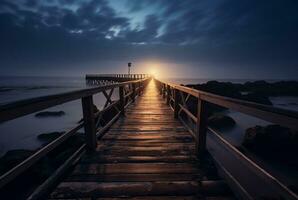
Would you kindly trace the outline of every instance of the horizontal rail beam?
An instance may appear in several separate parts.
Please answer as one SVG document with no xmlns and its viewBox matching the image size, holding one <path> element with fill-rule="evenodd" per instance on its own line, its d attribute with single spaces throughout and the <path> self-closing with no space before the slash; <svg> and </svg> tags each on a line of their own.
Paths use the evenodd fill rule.
<svg viewBox="0 0 298 200">
<path fill-rule="evenodd" d="M 225 148 L 234 156 L 238 158 L 241 162 L 245 164 L 245 166 L 251 170 L 258 176 L 262 178 L 265 182 L 270 184 L 274 189 L 276 191 L 280 193 L 284 198 L 293 200 L 298 198 L 298 196 L 295 194 L 290 190 L 283 184 L 269 173 L 262 168 L 257 165 L 257 164 L 247 157 L 236 148 L 232 145 L 226 140 L 217 132 L 213 129 L 209 127 L 208 126 L 208 130 L 210 134 L 214 137 L 215 137 L 217 141 L 223 144 L 224 144 Z"/>
<path fill-rule="evenodd" d="M 59 137 L 42 148 L 13 168 L 11 169 L 0 177 L 0 188 L 5 185 L 12 180 L 17 176 L 26 170 L 38 161 L 44 156 L 50 152 L 73 135 L 84 126 L 82 122 L 81 124 L 77 126 L 69 131 L 63 134 Z"/>
<path fill-rule="evenodd" d="M 227 108 L 246 114 L 296 130 L 298 130 L 298 112 L 283 109 L 256 103 L 236 99 L 222 96 L 171 83 L 168 83 L 155 79 L 158 83 L 160 91 L 167 87 L 167 100 L 171 109 L 172 107 L 171 101 L 174 105 L 175 117 L 178 117 L 183 124 L 196 139 L 196 144 L 199 148 L 198 152 L 199 158 L 207 147 L 205 147 L 207 132 L 208 129 L 208 137 L 216 138 L 217 143 L 222 145 L 224 150 L 225 148 L 228 152 L 228 156 L 236 157 L 238 162 L 233 164 L 241 164 L 245 166 L 244 168 L 249 171 L 253 178 L 252 180 L 262 181 L 260 182 L 267 185 L 267 189 L 271 188 L 271 193 L 278 195 L 286 199 L 298 199 L 297 195 L 295 194 L 277 179 L 270 174 L 251 160 L 222 137 L 213 129 L 207 126 L 207 112 L 209 103 Z M 228 180 L 228 182 L 240 197 L 246 199 L 251 199 L 251 195 L 256 195 L 251 191 L 248 192 L 249 188 L 241 178 L 237 180 L 240 177 L 232 177 L 236 172 L 229 169 L 217 160 L 218 154 L 213 155 L 215 160 L 225 176 Z M 186 101 L 182 94 L 180 99 L 176 96 L 177 91 L 185 93 L 196 98 L 198 102 L 197 109 L 197 116 L 194 116 L 187 107 Z M 183 111 L 188 117 L 186 122 L 180 115 L 180 111 Z M 193 123 L 197 126 L 195 131 L 187 124 Z M 179 105 L 180 109 L 179 113 L 177 113 L 176 105 Z M 222 160 L 226 160 L 227 158 L 223 156 Z M 211 155 L 215 149 L 211 149 Z M 170 91 L 175 91 L 173 95 Z M 266 189 L 260 191 L 265 192 Z M 183 105 L 179 102 L 182 101 Z"/>
<path fill-rule="evenodd" d="M 190 88 L 176 84 L 168 83 L 155 79 L 156 80 L 173 88 L 181 91 L 191 95 L 204 101 L 218 105 L 227 108 L 244 113 L 273 123 L 279 124 L 286 127 L 296 130 L 298 130 L 298 112 L 275 107 L 246 101 L 227 97 L 222 96 Z"/>
<path fill-rule="evenodd" d="M 107 100 L 110 105 L 108 105 L 100 111 L 95 114 L 93 108 L 92 95 L 102 92 L 106 94 L 105 91 L 110 89 L 113 91 L 114 88 L 123 88 L 128 85 L 135 84 L 139 84 L 138 90 L 142 90 L 151 78 L 146 78 L 142 77 L 142 79 L 135 80 L 114 84 L 79 90 L 54 95 L 50 95 L 41 97 L 33 98 L 10 103 L 0 106 L 0 122 L 4 122 L 10 120 L 29 114 L 54 106 L 71 101 L 76 100 L 82 99 L 82 100 L 89 98 L 88 102 L 85 100 L 85 104 L 87 103 L 90 109 L 87 114 L 92 121 L 97 117 L 102 114 L 106 112 L 114 106 L 118 110 L 117 106 L 121 100 L 111 102 L 109 94 L 107 97 Z M 38 150 L 32 155 L 5 173 L 0 177 L 0 189 L 19 175 L 24 172 L 41 159 L 73 135 L 84 126 L 85 128 L 85 135 L 88 130 L 86 130 L 86 126 L 90 125 L 90 119 L 89 121 L 85 119 L 78 125 L 60 136 L 45 146 Z M 100 137 L 100 135 L 106 131 L 118 118 L 120 116 L 119 111 L 104 127 L 98 130 L 98 134 L 96 136 Z M 91 143 L 96 142 L 96 137 L 90 137 Z M 124 106 L 124 108 L 131 102 L 129 102 Z M 95 131 L 91 134 L 95 136 Z M 93 123 L 92 127 L 95 125 Z"/>
<path fill-rule="evenodd" d="M 188 109 L 183 106 L 184 105 L 179 104 L 181 110 L 186 114 L 196 123 L 197 123 L 198 119 L 197 121 L 197 117 L 194 116 Z"/>
<path fill-rule="evenodd" d="M 51 176 L 36 189 L 35 190 L 27 199 L 28 200 L 34 200 L 43 199 L 45 195 L 47 195 L 50 190 L 55 186 L 60 179 L 63 174 L 66 173 L 69 168 L 74 165 L 85 152 L 85 150 L 86 144 L 83 144 L 55 171 Z"/>
<path fill-rule="evenodd" d="M 0 106 L 0 122 L 4 122 L 42 110 L 51 107 L 58 105 L 75 100 L 101 92 L 107 90 L 119 87 L 128 85 L 134 83 L 145 82 L 149 78 L 145 78 L 145 79 L 129 81 L 127 82 L 113 84 L 104 86 L 100 86 L 92 88 L 85 89 L 53 95 L 51 95 L 23 100 L 10 103 Z"/>
</svg>

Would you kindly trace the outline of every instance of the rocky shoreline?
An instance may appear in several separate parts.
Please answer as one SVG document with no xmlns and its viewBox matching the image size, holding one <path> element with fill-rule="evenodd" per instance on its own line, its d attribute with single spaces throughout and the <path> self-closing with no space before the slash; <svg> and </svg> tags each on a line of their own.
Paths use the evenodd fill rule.
<svg viewBox="0 0 298 200">
<path fill-rule="evenodd" d="M 243 84 L 227 82 L 209 81 L 207 83 L 199 84 L 190 84 L 185 86 L 204 91 L 209 92 L 228 97 L 249 101 L 262 104 L 268 105 L 272 105 L 272 103 L 268 97 L 283 96 L 298 96 L 298 81 L 282 81 L 271 83 L 264 81 L 247 82 Z"/>
<path fill-rule="evenodd" d="M 9 196 L 13 199 L 25 199 L 29 194 L 33 192 L 35 188 L 47 179 L 66 159 L 76 151 L 79 146 L 83 144 L 84 140 L 84 137 L 82 133 L 78 133 L 72 136 L 66 141 L 47 155 L 40 160 L 24 173 L 19 176 L 10 183 L 1 189 L 0 192 L 1 196 Z M 33 150 L 19 149 L 7 151 L 5 155 L 0 158 L 0 174 L 3 174 L 17 165 L 33 154 L 40 149 Z M 55 132 L 50 133 L 44 133 L 39 135 L 38 138 L 44 141 L 44 145 L 45 145 L 60 136 L 63 133 Z M 18 192 L 15 194 L 15 188 L 18 188 Z"/>
<path fill-rule="evenodd" d="M 19 176 L 14 180 L 6 186 L 0 190 L 1 197 L 7 194 L 14 199 L 25 199 L 35 188 L 49 177 L 59 166 L 83 144 L 85 140 L 84 133 L 78 132 L 72 136 L 61 145 L 56 148 L 51 152 L 35 164 L 28 170 L 24 173 Z M 0 158 L 0 176 L 20 163 L 33 154 L 45 145 L 56 139 L 64 133 L 64 131 L 55 131 L 53 132 L 48 132 L 37 135 L 37 139 L 43 142 L 43 145 L 39 148 L 34 150 L 20 149 L 16 149 L 8 151 Z M 61 110 L 56 111 L 43 111 L 35 114 L 36 119 L 43 118 L 53 117 L 57 118 L 62 117 L 67 114 Z M 102 114 L 102 118 L 98 122 L 100 126 L 104 126 L 117 114 L 118 110 L 113 107 L 112 106 L 109 110 Z M 100 110 L 94 104 L 94 114 Z M 18 193 L 14 192 L 15 188 L 18 188 Z M 78 123 L 83 122 L 83 118 L 77 122 Z M 97 117 L 94 121 L 98 121 Z M 15 197 L 10 196 L 15 194 Z M 30 183 L 27 181 L 30 180 Z"/>
<path fill-rule="evenodd" d="M 298 154 L 298 133 L 286 128 L 275 125 L 271 125 L 264 127 L 258 126 L 249 128 L 246 130 L 242 145 L 252 152 L 275 161 L 298 166 L 298 160 L 293 158 Z M 220 95 L 249 101 L 269 105 L 273 105 L 269 98 L 271 96 L 298 96 L 298 82 L 292 81 L 287 82 L 285 81 L 274 83 L 268 83 L 264 81 L 250 82 L 242 84 L 228 83 L 223 83 L 215 81 L 210 81 L 206 83 L 194 85 L 186 85 L 189 87 L 213 93 Z M 9 192 L 10 188 L 16 188 L 16 184 L 22 189 L 22 185 L 26 184 L 26 180 L 31 180 L 33 188 L 53 173 L 55 169 L 69 157 L 84 141 L 84 137 L 81 132 L 71 137 L 71 138 L 40 161 L 33 166 L 30 170 L 19 177 L 5 188 Z M 210 104 L 208 112 L 208 124 L 212 127 L 221 130 L 233 128 L 237 122 L 232 118 L 220 112 L 226 108 Z M 8 152 L 0 158 L 0 174 L 4 173 L 30 156 L 37 150 L 15 149 Z M 50 142 L 64 133 L 64 132 L 55 131 L 55 132 L 42 133 L 36 137 L 45 144 Z M 61 117 L 67 114 L 63 111 L 45 111 L 35 114 L 35 118 L 56 117 Z M 116 113 L 112 110 L 102 115 L 107 120 L 100 121 L 100 125 L 104 126 Z M 196 113 L 196 107 L 197 103 L 195 98 L 190 98 L 188 102 L 188 106 L 192 113 Z M 95 105 L 94 112 L 99 111 Z"/>
<path fill-rule="evenodd" d="M 242 146 L 260 156 L 273 161 L 274 162 L 282 162 L 289 165 L 294 165 L 298 166 L 298 159 L 293 159 L 298 153 L 298 133 L 287 128 L 276 125 L 270 125 L 266 126 L 259 126 L 251 127 L 245 130 L 245 134 L 242 142 Z M 267 105 L 273 105 L 269 98 L 269 97 L 280 96 L 298 96 L 298 81 L 282 81 L 273 83 L 269 83 L 264 81 L 247 82 L 242 84 L 227 82 L 210 81 L 204 84 L 186 85 L 187 86 L 196 89 L 228 97 L 244 100 Z M 227 109 L 213 104 L 212 104 L 208 104 L 208 124 L 212 127 L 221 130 L 234 127 L 235 121 L 230 117 L 221 113 Z M 189 108 L 195 112 L 195 98 L 189 101 Z"/>
<path fill-rule="evenodd" d="M 298 160 L 294 158 L 297 156 L 298 150 L 298 132 L 278 125 L 270 125 L 266 126 L 257 126 L 249 128 L 245 131 L 245 135 L 242 144 L 244 147 L 261 156 L 267 159 L 277 162 L 282 162 L 288 165 L 294 165 L 298 168 Z"/>
</svg>

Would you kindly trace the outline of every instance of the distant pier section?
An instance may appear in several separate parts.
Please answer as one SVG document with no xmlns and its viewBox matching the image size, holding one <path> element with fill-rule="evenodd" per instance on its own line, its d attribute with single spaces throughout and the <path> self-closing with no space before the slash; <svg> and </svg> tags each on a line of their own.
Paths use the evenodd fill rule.
<svg viewBox="0 0 298 200">
<path fill-rule="evenodd" d="M 142 79 L 151 77 L 151 75 L 149 74 L 87 74 L 85 78 L 86 78 L 87 85 L 88 84 L 101 85 L 109 83 L 123 82 L 135 80 L 140 80 Z"/>
</svg>

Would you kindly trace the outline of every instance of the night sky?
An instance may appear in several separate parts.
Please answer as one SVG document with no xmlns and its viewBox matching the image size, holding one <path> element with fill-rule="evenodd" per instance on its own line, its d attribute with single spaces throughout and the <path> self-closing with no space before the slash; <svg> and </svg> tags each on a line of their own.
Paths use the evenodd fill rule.
<svg viewBox="0 0 298 200">
<path fill-rule="evenodd" d="M 247 78 L 260 79 L 267 78 L 296 79 L 298 75 L 298 0 L 109 0 L 0 0 L 0 75 L 48 75 L 71 76 L 83 75 L 87 73 L 125 73 L 127 62 L 133 62 L 133 72 L 144 73 L 154 69 L 162 77 L 217 78 Z"/>
</svg>

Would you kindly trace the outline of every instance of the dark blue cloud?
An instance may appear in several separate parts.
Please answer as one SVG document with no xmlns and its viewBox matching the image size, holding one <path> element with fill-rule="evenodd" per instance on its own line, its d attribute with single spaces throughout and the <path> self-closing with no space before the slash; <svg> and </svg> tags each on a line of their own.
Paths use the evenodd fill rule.
<svg viewBox="0 0 298 200">
<path fill-rule="evenodd" d="M 0 0 L 0 64 L 3 71 L 18 62 L 54 64 L 64 62 L 84 62 L 90 60 L 116 60 L 156 58 L 170 62 L 188 63 L 204 63 L 215 66 L 236 66 L 247 65 L 277 68 L 283 67 L 289 71 L 298 70 L 298 13 L 298 1 L 292 0 L 273 0 L 269 2 L 254 0 L 227 0 L 203 1 L 191 0 L 186 1 L 174 0 L 129 0 L 121 4 L 115 0 L 113 4 L 105 0 L 49 0 L 45 1 L 27 0 L 14 1 Z M 135 20 L 141 20 L 141 26 L 132 26 Z"/>
</svg>

